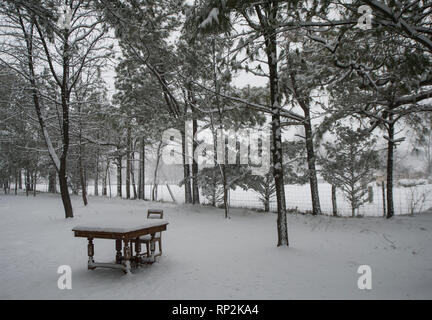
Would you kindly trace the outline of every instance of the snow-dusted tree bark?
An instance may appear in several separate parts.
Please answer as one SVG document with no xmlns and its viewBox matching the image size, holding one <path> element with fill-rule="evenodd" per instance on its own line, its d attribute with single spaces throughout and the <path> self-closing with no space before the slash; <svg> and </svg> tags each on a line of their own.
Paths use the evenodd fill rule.
<svg viewBox="0 0 432 320">
<path fill-rule="evenodd" d="M 87 191 L 85 175 L 82 158 L 82 156 L 80 153 L 79 158 L 79 171 L 81 188 L 81 192 L 84 205 L 87 206 L 88 202 L 87 197 Z"/>
<path fill-rule="evenodd" d="M 131 173 L 131 129 L 129 125 L 128 124 L 126 131 L 127 131 L 126 144 L 126 173 L 125 171 L 126 177 L 126 198 L 130 200 L 130 196 L 131 180 L 130 181 Z"/>
<path fill-rule="evenodd" d="M 137 191 L 135 179 L 135 143 L 133 143 L 132 150 L 130 158 L 131 158 L 130 169 L 130 174 L 132 186 L 133 194 L 133 199 L 137 199 L 138 195 L 137 196 Z"/>
<path fill-rule="evenodd" d="M 139 181 L 138 194 L 138 198 L 144 200 L 145 198 L 145 141 L 144 137 L 141 137 L 140 142 L 140 160 L 139 165 L 140 163 L 139 172 Z"/>
<path fill-rule="evenodd" d="M 333 183 L 331 186 L 331 190 L 332 208 L 333 216 L 337 216 L 338 214 L 337 203 L 337 199 L 336 195 L 337 188 Z"/>
<path fill-rule="evenodd" d="M 226 164 L 227 162 L 227 149 L 225 136 L 223 132 L 223 122 L 224 112 L 222 104 L 221 105 L 219 94 L 221 90 L 221 86 L 218 80 L 218 67 L 216 61 L 216 40 L 213 36 L 212 43 L 212 58 L 213 80 L 214 90 L 216 94 L 215 97 L 216 108 L 217 108 L 219 117 L 218 122 L 218 127 L 220 135 L 222 135 L 219 140 L 217 137 L 215 145 L 222 144 L 217 147 L 224 151 L 218 155 L 218 151 L 214 156 L 215 161 L 219 168 L 221 175 L 223 194 L 223 199 L 225 218 L 227 219 L 229 216 L 228 191 L 227 176 Z M 213 118 L 211 120 L 213 123 Z"/>
<path fill-rule="evenodd" d="M 19 169 L 18 173 L 19 189 L 21 190 L 23 189 L 22 182 L 22 169 Z"/>
<path fill-rule="evenodd" d="M 94 195 L 97 196 L 99 195 L 99 190 L 100 166 L 99 164 L 100 160 L 100 148 L 98 144 L 96 147 L 95 171 L 94 169 Z"/>
<path fill-rule="evenodd" d="M 34 170 L 34 173 L 32 178 L 33 182 L 33 196 L 36 197 L 37 191 L 37 170 Z M 10 183 L 9 185 L 9 191 L 10 189 Z"/>
<path fill-rule="evenodd" d="M 152 197 L 152 201 L 157 201 L 158 199 L 158 172 L 161 156 L 161 151 L 164 145 L 162 140 L 158 144 L 158 146 L 156 152 L 156 162 L 154 170 L 153 182 Z"/>
<path fill-rule="evenodd" d="M 122 157 L 123 159 L 122 155 L 118 155 L 116 160 L 117 170 L 117 197 L 123 198 L 122 197 Z"/>
<path fill-rule="evenodd" d="M 52 193 L 56 193 L 56 172 L 55 168 L 50 168 L 49 171 L 48 184 L 49 182 L 48 188 L 48 192 Z"/>
<path fill-rule="evenodd" d="M 185 203 L 192 203 L 192 199 L 191 178 L 190 166 L 188 157 L 188 153 L 186 149 L 187 148 L 185 131 L 184 127 L 180 129 L 180 130 L 182 137 L 182 151 L 183 173 L 183 181 L 185 188 Z"/>
<path fill-rule="evenodd" d="M 82 197 L 84 205 L 87 206 L 88 202 L 87 197 L 87 189 L 85 175 L 85 171 L 83 163 L 83 156 L 85 152 L 82 142 L 81 121 L 80 119 L 79 139 L 79 153 L 78 157 L 79 172 L 81 188 Z M 81 115 L 80 106 L 79 108 L 79 112 Z"/>
<path fill-rule="evenodd" d="M 193 192 L 193 196 L 192 203 L 195 204 L 199 204 L 200 202 L 199 192 L 198 179 L 197 180 L 198 172 L 198 166 L 197 159 L 193 158 L 192 167 L 192 175 L 193 179 L 192 182 Z M 193 113 L 192 111 L 193 117 L 193 128 L 192 132 L 194 137 L 195 137 L 197 133 L 198 129 L 198 123 L 195 112 L 195 108 L 193 108 Z M 195 151 L 198 146 L 198 140 L 197 142 L 195 138 L 193 140 L 193 154 L 195 154 Z M 193 103 L 195 102 L 192 99 Z"/>
<path fill-rule="evenodd" d="M 28 168 L 25 171 L 25 183 L 26 195 L 28 198 L 29 194 L 29 191 L 31 191 L 31 183 L 30 172 Z M 6 187 L 5 189 L 5 194 L 6 192 Z"/>
<path fill-rule="evenodd" d="M 110 162 L 109 158 L 107 158 L 104 172 L 102 182 L 102 194 L 103 196 L 107 196 L 108 192 L 107 191 L 107 184 L 109 179 L 110 179 L 108 175 L 109 175 L 109 170 Z"/>
<path fill-rule="evenodd" d="M 386 192 L 387 208 L 387 213 L 386 217 L 389 218 L 394 217 L 393 191 L 393 183 L 394 153 L 394 127 L 393 116 L 389 113 L 389 123 L 387 129 L 388 134 L 387 157 L 387 166 L 386 170 L 387 176 L 387 188 Z"/>
<path fill-rule="evenodd" d="M 313 141 L 312 127 L 310 119 L 310 115 L 309 110 L 305 112 L 305 118 L 306 118 L 304 126 L 305 128 L 305 132 L 307 156 L 309 174 L 309 179 L 311 192 L 312 204 L 312 211 L 313 215 L 317 215 L 321 214 L 321 209 L 319 197 L 318 186 L 317 173 L 315 163 L 315 158 L 316 160 Z"/>
<path fill-rule="evenodd" d="M 278 246 L 289 246 L 287 225 L 286 208 L 285 191 L 283 169 L 282 146 L 282 133 L 280 112 L 281 112 L 279 85 L 278 84 L 279 78 L 278 74 L 276 26 L 277 21 L 278 1 L 273 1 L 264 5 L 264 11 L 257 5 L 255 9 L 263 29 L 269 70 L 270 94 L 270 101 L 272 108 L 272 120 L 271 124 L 272 130 L 272 138 L 273 144 L 272 148 L 273 168 L 273 173 L 275 182 L 278 219 L 277 217 L 278 240 Z"/>
<path fill-rule="evenodd" d="M 15 167 L 14 178 L 15 178 L 14 181 L 15 182 L 14 191 L 15 195 L 19 194 L 18 193 L 18 171 Z"/>
</svg>

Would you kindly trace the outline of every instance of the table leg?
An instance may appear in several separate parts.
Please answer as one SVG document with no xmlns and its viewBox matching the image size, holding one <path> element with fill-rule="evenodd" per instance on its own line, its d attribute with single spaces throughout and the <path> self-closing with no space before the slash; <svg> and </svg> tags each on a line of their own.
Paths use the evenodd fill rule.
<svg viewBox="0 0 432 320">
<path fill-rule="evenodd" d="M 137 238 L 135 242 L 135 249 L 136 255 L 138 258 L 141 253 L 141 244 L 139 238 Z"/>
<path fill-rule="evenodd" d="M 125 272 L 128 274 L 130 274 L 131 266 L 130 262 L 131 256 L 131 249 L 129 245 L 129 240 L 124 239 L 124 250 L 123 248 L 124 253 L 124 258 Z"/>
<path fill-rule="evenodd" d="M 151 233 L 150 249 L 151 253 L 150 256 L 151 260 L 155 261 L 155 254 L 154 256 L 155 248 L 155 243 L 154 236 L 155 238 L 155 233 L 153 233 L 152 235 Z"/>
<path fill-rule="evenodd" d="M 120 239 L 116 239 L 116 263 L 119 264 L 121 263 L 122 257 L 122 240 Z"/>
<path fill-rule="evenodd" d="M 91 270 L 95 269 L 96 268 L 91 266 L 94 262 L 94 249 L 93 238 L 88 238 L 88 258 L 89 256 L 88 263 L 88 269 Z"/>
</svg>

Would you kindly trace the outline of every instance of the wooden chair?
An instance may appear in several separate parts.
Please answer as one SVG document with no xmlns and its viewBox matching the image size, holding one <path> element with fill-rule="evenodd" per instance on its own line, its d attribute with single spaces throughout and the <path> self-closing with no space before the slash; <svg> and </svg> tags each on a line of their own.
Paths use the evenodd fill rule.
<svg viewBox="0 0 432 320">
<path fill-rule="evenodd" d="M 159 209 L 148 209 L 147 215 L 147 219 L 163 219 L 163 210 Z M 139 242 L 146 245 L 146 256 L 150 256 L 151 237 L 150 235 L 146 235 L 139 238 Z M 161 232 L 159 232 L 155 234 L 154 238 L 154 242 L 158 242 L 159 252 L 154 257 L 162 255 L 162 245 Z"/>
</svg>

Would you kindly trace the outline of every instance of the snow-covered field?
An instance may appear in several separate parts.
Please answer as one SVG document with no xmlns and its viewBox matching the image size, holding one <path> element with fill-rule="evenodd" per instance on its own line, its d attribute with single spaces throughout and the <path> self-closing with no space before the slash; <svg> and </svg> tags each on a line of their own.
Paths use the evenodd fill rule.
<svg viewBox="0 0 432 320">
<path fill-rule="evenodd" d="M 349 298 L 370 299 L 382 298 L 415 299 L 432 299 L 432 212 L 413 217 L 399 216 L 389 220 L 378 218 L 341 218 L 288 215 L 290 247 L 276 248 L 276 216 L 240 209 L 232 209 L 230 220 L 224 220 L 222 210 L 206 207 L 91 197 L 89 206 L 84 208 L 79 197 L 72 197 L 76 217 L 65 221 L 59 195 L 39 194 L 36 198 L 1 194 L 0 202 L 0 299 L 24 298 L 85 299 L 274 299 L 309 298 L 316 299 Z M 124 275 L 121 271 L 108 269 L 87 270 L 87 240 L 73 237 L 71 230 L 77 224 L 135 222 L 139 225 L 146 217 L 146 208 L 164 208 L 165 217 L 170 223 L 163 237 L 164 253 L 157 263 L 133 271 L 131 276 Z M 95 257 L 97 261 L 114 260 L 114 240 L 95 240 Z M 72 269 L 72 290 L 58 290 L 57 267 L 68 264 Z M 372 267 L 372 290 L 359 290 L 357 268 L 365 264 Z"/>
</svg>

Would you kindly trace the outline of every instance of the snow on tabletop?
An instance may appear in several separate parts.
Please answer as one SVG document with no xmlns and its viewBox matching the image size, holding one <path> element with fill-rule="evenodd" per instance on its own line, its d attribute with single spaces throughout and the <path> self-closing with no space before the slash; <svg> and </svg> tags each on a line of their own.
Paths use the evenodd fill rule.
<svg viewBox="0 0 432 320">
<path fill-rule="evenodd" d="M 165 220 L 159 220 L 157 221 L 149 221 L 144 224 L 135 225 L 130 223 L 116 223 L 116 226 L 111 225 L 95 224 L 74 227 L 72 231 L 92 231 L 96 232 L 117 233 L 124 233 L 131 232 L 147 228 L 157 226 L 161 226 L 169 223 Z"/>
</svg>

